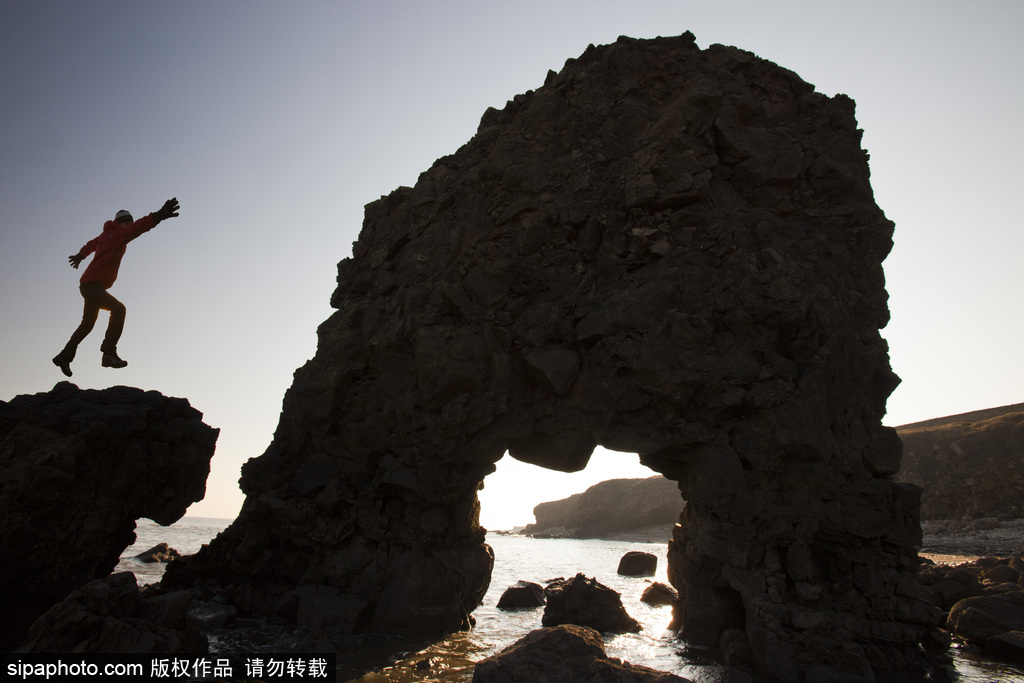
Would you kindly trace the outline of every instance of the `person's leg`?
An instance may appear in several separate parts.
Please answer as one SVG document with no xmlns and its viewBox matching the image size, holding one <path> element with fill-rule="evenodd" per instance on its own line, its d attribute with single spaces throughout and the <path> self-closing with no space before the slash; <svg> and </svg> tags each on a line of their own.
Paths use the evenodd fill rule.
<svg viewBox="0 0 1024 683">
<path fill-rule="evenodd" d="M 58 366 L 66 376 L 71 376 L 70 364 L 75 358 L 78 346 L 92 330 L 97 319 L 100 308 L 99 301 L 99 294 L 105 293 L 101 287 L 92 283 L 87 283 L 80 286 L 80 291 L 84 299 L 82 320 L 63 349 L 53 360 L 54 364 Z"/>
<path fill-rule="evenodd" d="M 99 307 L 110 312 L 110 316 L 108 325 L 104 339 L 101 345 L 101 351 L 105 353 L 116 354 L 116 348 L 123 330 L 126 314 L 126 307 L 118 300 L 107 292 L 104 292 L 104 298 Z"/>
<path fill-rule="evenodd" d="M 122 368 L 128 364 L 118 357 L 116 347 L 123 330 L 126 314 L 126 307 L 112 295 L 108 291 L 104 290 L 98 300 L 98 307 L 111 313 L 104 339 L 101 345 L 102 359 L 102 365 L 106 367 Z"/>
</svg>

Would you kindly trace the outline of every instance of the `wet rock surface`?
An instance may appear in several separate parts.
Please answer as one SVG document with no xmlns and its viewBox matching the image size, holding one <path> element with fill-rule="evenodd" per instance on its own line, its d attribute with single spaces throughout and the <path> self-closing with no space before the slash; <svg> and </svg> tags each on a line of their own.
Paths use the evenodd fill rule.
<svg viewBox="0 0 1024 683">
<path fill-rule="evenodd" d="M 907 594 L 916 579 L 920 489 L 891 479 L 900 468 L 901 442 L 880 420 L 896 383 L 879 330 L 889 319 L 881 263 L 892 247 L 893 225 L 875 204 L 851 98 L 825 96 L 791 72 L 742 50 L 716 45 L 703 50 L 687 35 L 590 47 L 535 89 L 484 113 L 474 139 L 424 172 L 416 182 L 370 204 L 352 256 L 339 263 L 333 315 L 320 326 L 317 355 L 295 373 L 272 445 L 242 468 L 245 502 L 237 521 L 195 557 L 171 563 L 163 581 L 212 590 L 245 611 L 295 616 L 297 602 L 329 596 L 350 615 L 340 627 L 388 632 L 442 632 L 465 628 L 487 589 L 493 559 L 478 521 L 477 489 L 503 455 L 566 473 L 584 468 L 596 444 L 629 454 L 676 483 L 686 504 L 669 546 L 669 579 L 681 594 L 675 617 L 684 638 L 728 647 L 757 671 L 792 679 L 816 675 L 859 677 L 917 662 L 917 644 L 930 624 Z"/>
<path fill-rule="evenodd" d="M 190 504 L 202 499 L 219 430 L 202 423 L 202 414 L 182 399 L 126 387 L 84 391 L 65 381 L 46 393 L 20 396 L 0 405 L 0 544 L 5 548 L 0 564 L 0 643 L 9 650 L 20 643 L 32 622 L 51 606 L 91 580 L 107 576 L 117 565 L 121 552 L 135 541 L 135 521 L 143 516 L 166 526 L 181 518 Z"/>
<path fill-rule="evenodd" d="M 590 628 L 574 625 L 564 625 L 534 631 L 501 652 L 477 663 L 472 679 L 474 683 L 518 683 L 524 681 L 585 681 L 599 683 L 687 683 L 687 679 L 668 673 L 630 664 L 606 655 L 600 633 Z"/>
</svg>

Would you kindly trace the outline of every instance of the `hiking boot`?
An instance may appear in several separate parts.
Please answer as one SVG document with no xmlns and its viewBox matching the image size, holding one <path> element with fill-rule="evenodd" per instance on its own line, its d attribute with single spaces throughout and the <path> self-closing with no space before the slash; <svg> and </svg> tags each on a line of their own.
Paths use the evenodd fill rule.
<svg viewBox="0 0 1024 683">
<path fill-rule="evenodd" d="M 63 354 L 59 354 L 53 358 L 52 361 L 67 377 L 72 377 L 72 372 L 70 366 L 70 361 L 65 358 Z"/>
<path fill-rule="evenodd" d="M 128 365 L 127 361 L 122 360 L 115 352 L 106 352 L 108 353 L 103 353 L 101 365 L 104 367 L 117 368 L 123 368 Z"/>
</svg>

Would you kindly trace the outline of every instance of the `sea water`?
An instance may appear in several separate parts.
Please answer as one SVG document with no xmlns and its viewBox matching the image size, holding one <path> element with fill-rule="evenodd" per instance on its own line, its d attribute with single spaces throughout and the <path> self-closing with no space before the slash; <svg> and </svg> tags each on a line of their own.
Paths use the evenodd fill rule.
<svg viewBox="0 0 1024 683">
<path fill-rule="evenodd" d="M 496 555 L 489 589 L 482 604 L 473 612 L 476 624 L 470 631 L 454 634 L 437 642 L 417 642 L 395 637 L 355 636 L 340 644 L 338 681 L 365 683 L 469 683 L 474 662 L 501 650 L 541 625 L 542 609 L 507 611 L 497 610 L 497 602 L 506 588 L 521 580 L 542 584 L 559 577 L 569 578 L 580 572 L 619 592 L 626 611 L 644 627 L 640 633 L 605 636 L 605 648 L 609 656 L 679 675 L 700 683 L 722 680 L 724 671 L 703 650 L 681 643 L 668 628 L 671 618 L 671 607 L 653 607 L 639 601 L 643 590 L 654 581 L 667 582 L 667 544 L 596 540 L 542 539 L 489 533 L 486 539 Z M 138 561 L 134 556 L 164 541 L 183 555 L 193 553 L 224 529 L 231 520 L 186 517 L 171 527 L 162 527 L 147 520 L 139 520 L 136 543 L 125 551 L 116 571 L 133 571 L 140 585 L 159 581 L 165 565 Z M 966 649 L 954 649 L 955 681 L 962 683 L 1004 682 L 1024 683 L 1024 668 L 989 661 Z M 617 574 L 618 561 L 628 551 L 645 551 L 658 557 L 657 574 L 647 578 L 625 577 Z"/>
</svg>

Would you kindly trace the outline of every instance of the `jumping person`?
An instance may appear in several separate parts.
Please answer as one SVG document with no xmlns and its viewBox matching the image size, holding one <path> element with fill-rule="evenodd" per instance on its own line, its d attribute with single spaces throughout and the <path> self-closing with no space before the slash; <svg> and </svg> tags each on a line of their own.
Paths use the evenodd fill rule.
<svg viewBox="0 0 1024 683">
<path fill-rule="evenodd" d="M 130 241 L 153 228 L 163 220 L 178 216 L 179 204 L 175 197 L 164 203 L 161 209 L 135 221 L 127 210 L 118 211 L 114 219 L 105 223 L 101 234 L 85 244 L 79 252 L 68 257 L 70 265 L 76 269 L 87 256 L 95 254 L 93 260 L 82 275 L 79 288 L 84 300 L 82 321 L 64 348 L 52 361 L 67 377 L 72 375 L 70 365 L 76 355 L 77 347 L 92 330 L 101 309 L 109 311 L 110 315 L 107 331 L 101 346 L 102 358 L 101 363 L 103 367 L 124 368 L 128 363 L 118 357 L 116 347 L 123 329 L 126 307 L 107 291 L 116 280 L 121 260 Z"/>
</svg>

